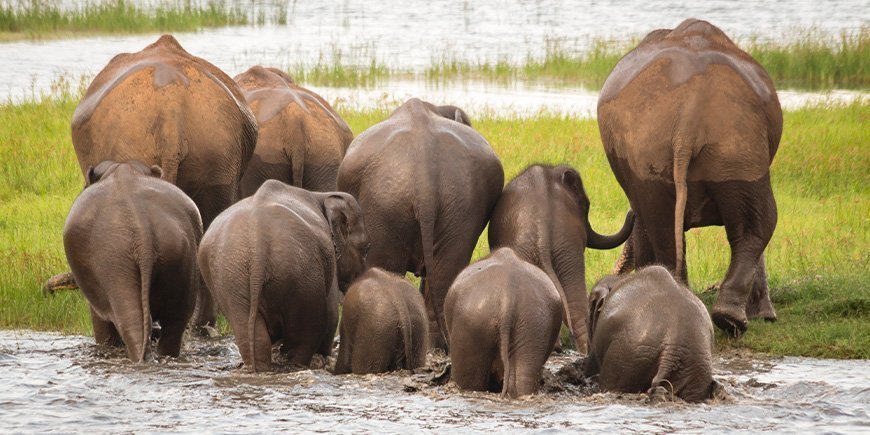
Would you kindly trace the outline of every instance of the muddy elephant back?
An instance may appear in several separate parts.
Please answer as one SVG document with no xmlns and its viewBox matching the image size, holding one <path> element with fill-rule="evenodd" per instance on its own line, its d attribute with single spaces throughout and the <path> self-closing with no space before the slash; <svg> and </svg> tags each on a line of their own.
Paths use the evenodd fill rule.
<svg viewBox="0 0 870 435">
<path fill-rule="evenodd" d="M 256 139 L 256 122 L 236 84 L 217 68 L 203 60 L 187 54 L 172 37 L 164 37 L 141 52 L 116 56 L 95 79 L 75 111 L 71 125 L 73 142 L 83 174 L 88 167 L 106 159 L 121 161 L 136 159 L 148 164 L 157 164 L 164 168 L 164 178 L 183 188 L 193 183 L 226 184 L 238 179 L 240 172 L 253 152 Z M 206 164 L 211 170 L 206 174 L 194 174 L 179 170 L 179 165 Z"/>
</svg>

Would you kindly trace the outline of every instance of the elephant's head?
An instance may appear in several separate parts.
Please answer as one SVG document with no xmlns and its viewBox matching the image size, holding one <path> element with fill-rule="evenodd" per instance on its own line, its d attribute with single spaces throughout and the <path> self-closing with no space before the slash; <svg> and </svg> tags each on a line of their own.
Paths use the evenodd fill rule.
<svg viewBox="0 0 870 435">
<path fill-rule="evenodd" d="M 285 72 L 275 68 L 257 65 L 244 72 L 234 77 L 234 81 L 246 92 L 258 89 L 267 88 L 286 88 L 295 85 L 293 79 Z"/>
<path fill-rule="evenodd" d="M 585 192 L 579 173 L 570 167 L 564 166 L 560 166 L 555 168 L 561 187 L 566 190 L 571 198 L 579 204 L 581 216 L 586 234 L 586 247 L 594 249 L 599 249 L 603 250 L 612 249 L 624 243 L 630 235 L 633 227 L 635 216 L 632 210 L 628 210 L 623 226 L 617 233 L 607 236 L 602 235 L 596 232 L 592 227 L 588 217 L 590 206 L 590 202 Z"/>
<path fill-rule="evenodd" d="M 96 167 L 90 166 L 86 173 L 85 189 L 90 186 L 107 177 L 120 169 L 130 171 L 136 174 L 140 174 L 145 176 L 162 177 L 163 173 L 162 169 L 156 165 L 149 167 L 140 161 L 132 160 L 126 162 L 120 163 L 111 160 L 107 160 L 98 164 Z"/>
<path fill-rule="evenodd" d="M 440 106 L 434 106 L 435 112 L 445 118 L 453 120 L 471 127 L 470 119 L 466 113 L 461 109 L 455 106 L 451 105 L 442 105 Z"/>
<path fill-rule="evenodd" d="M 329 223 L 337 261 L 337 274 L 339 289 L 342 293 L 346 292 L 351 283 L 366 269 L 366 255 L 370 246 L 367 235 L 362 210 L 355 198 L 349 194 L 341 192 L 332 192 L 325 195 L 322 202 L 323 213 Z"/>
</svg>

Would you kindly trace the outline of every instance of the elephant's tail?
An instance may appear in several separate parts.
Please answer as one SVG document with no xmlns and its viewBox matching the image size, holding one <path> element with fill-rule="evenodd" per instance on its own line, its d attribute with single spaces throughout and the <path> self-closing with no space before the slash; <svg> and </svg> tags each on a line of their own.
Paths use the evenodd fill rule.
<svg viewBox="0 0 870 435">
<path fill-rule="evenodd" d="M 499 347 L 500 357 L 502 361 L 503 369 L 503 381 L 502 396 L 511 395 L 511 390 L 515 388 L 516 379 L 510 358 L 510 338 L 513 327 L 513 317 L 512 312 L 508 312 L 504 317 L 505 321 L 499 326 Z"/>
<path fill-rule="evenodd" d="M 140 297 L 142 317 L 142 335 L 138 357 L 140 361 L 144 361 L 150 349 L 152 321 L 150 309 L 150 295 L 151 283 L 154 260 L 150 250 L 153 249 L 153 245 L 149 243 L 142 243 L 139 261 L 140 277 Z"/>
<path fill-rule="evenodd" d="M 264 279 L 264 268 L 263 263 L 266 259 L 263 247 L 263 242 L 256 232 L 254 238 L 253 254 L 249 259 L 249 298 L 250 296 L 249 318 L 247 328 L 249 360 L 251 361 L 251 369 L 255 374 L 257 371 L 256 348 L 256 339 L 255 335 L 260 295 Z"/>
<path fill-rule="evenodd" d="M 303 188 L 304 172 L 304 166 L 307 150 L 310 140 L 306 131 L 304 118 L 300 117 L 298 121 L 298 129 L 300 141 L 293 146 L 290 157 L 292 170 L 292 184 L 296 187 Z"/>
<path fill-rule="evenodd" d="M 675 266 L 675 277 L 677 281 L 682 280 L 683 273 L 684 251 L 684 231 L 685 211 L 687 200 L 687 174 L 689 165 L 691 161 L 692 148 L 690 143 L 677 142 L 675 145 L 673 174 L 676 196 L 674 217 L 675 257 L 676 261 Z"/>
<path fill-rule="evenodd" d="M 398 368 L 412 369 L 411 365 L 414 362 L 412 341 L 413 333 L 413 325 L 409 314 L 407 305 L 405 302 L 405 298 L 400 295 L 396 295 L 395 302 L 400 324 L 399 327 L 403 334 L 404 354 L 402 359 L 402 363 Z M 400 287 L 395 290 L 401 290 L 401 287 Z"/>
</svg>

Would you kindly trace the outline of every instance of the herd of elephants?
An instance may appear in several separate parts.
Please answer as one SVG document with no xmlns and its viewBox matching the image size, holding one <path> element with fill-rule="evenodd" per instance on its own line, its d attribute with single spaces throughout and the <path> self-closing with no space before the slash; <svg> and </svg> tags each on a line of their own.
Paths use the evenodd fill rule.
<svg viewBox="0 0 870 435">
<path fill-rule="evenodd" d="M 72 116 L 72 140 L 86 185 L 67 216 L 62 239 L 73 279 L 89 302 L 96 342 L 125 347 L 129 359 L 139 362 L 161 355 L 179 356 L 186 327 L 214 327 L 218 310 L 229 321 L 245 367 L 256 372 L 271 370 L 273 345 L 293 364 L 309 366 L 314 354 L 330 355 L 341 316 L 335 373 L 373 373 L 424 366 L 429 348 L 441 348 L 450 355 L 452 380 L 462 389 L 498 391 L 513 397 L 537 392 L 543 366 L 558 343 L 563 322 L 579 355 L 586 355 L 585 376 L 597 378 L 602 390 L 674 395 L 691 402 L 709 399 L 719 385 L 711 378 L 714 325 L 733 337 L 743 334 L 750 318 L 776 319 L 769 297 L 763 254 L 778 219 L 768 171 L 782 134 L 782 112 L 772 81 L 760 65 L 710 22 L 688 19 L 674 29 L 654 30 L 618 62 L 603 86 L 598 103 L 598 124 L 607 159 L 631 206 L 620 231 L 610 236 L 595 232 L 588 219 L 590 203 L 578 171 L 568 165 L 531 165 L 506 185 L 500 159 L 461 108 L 410 99 L 382 121 L 356 136 L 327 102 L 278 69 L 256 66 L 232 79 L 212 64 L 189 54 L 168 34 L 139 52 L 116 55 L 95 78 Z M 708 225 L 724 225 L 732 257 L 711 312 L 686 286 L 684 230 Z M 586 291 L 584 249 L 615 249 L 625 244 L 614 272 Z M 491 255 L 469 265 L 477 241 L 487 224 Z M 420 277 L 419 290 L 404 278 L 408 271 Z"/>
</svg>

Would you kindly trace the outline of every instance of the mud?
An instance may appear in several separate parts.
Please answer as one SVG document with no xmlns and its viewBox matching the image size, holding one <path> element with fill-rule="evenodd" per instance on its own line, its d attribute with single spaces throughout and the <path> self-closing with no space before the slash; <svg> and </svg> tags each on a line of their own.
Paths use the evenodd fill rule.
<svg viewBox="0 0 870 435">
<path fill-rule="evenodd" d="M 723 385 L 725 394 L 705 404 L 691 405 L 677 400 L 652 403 L 647 395 L 603 393 L 582 377 L 582 361 L 575 353 L 554 354 L 547 364 L 541 393 L 512 401 L 496 394 L 459 391 L 446 375 L 447 357 L 432 354 L 425 369 L 367 376 L 334 376 L 324 368 L 300 370 L 279 363 L 276 373 L 252 375 L 241 369 L 241 359 L 231 337 L 187 339 L 182 357 L 135 365 L 124 359 L 121 351 L 94 346 L 92 338 L 27 331 L 0 331 L 0 428 L 4 432 L 83 432 L 170 431 L 257 432 L 288 430 L 357 432 L 374 430 L 395 432 L 418 428 L 441 432 L 500 431 L 517 429 L 625 432 L 731 432 L 736 431 L 867 432 L 870 395 L 870 364 L 866 361 L 821 360 L 804 358 L 768 358 L 741 352 L 715 356 L 715 378 Z M 333 357 L 319 363 L 330 367 Z"/>
</svg>

